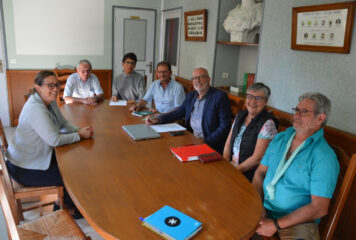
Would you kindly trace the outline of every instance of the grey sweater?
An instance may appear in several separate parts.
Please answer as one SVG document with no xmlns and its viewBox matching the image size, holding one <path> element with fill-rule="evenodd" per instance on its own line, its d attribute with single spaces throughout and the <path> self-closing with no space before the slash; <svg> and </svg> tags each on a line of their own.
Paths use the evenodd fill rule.
<svg viewBox="0 0 356 240">
<path fill-rule="evenodd" d="M 19 119 L 19 123 L 16 129 L 14 138 L 8 148 L 6 155 L 10 162 L 19 167 L 27 169 L 47 170 L 50 164 L 53 148 L 54 147 L 72 143 L 80 140 L 80 136 L 76 131 L 79 129 L 70 123 L 64 118 L 57 105 L 56 101 L 53 101 L 47 108 L 40 96 L 36 93 L 29 98 L 22 110 Z"/>
</svg>

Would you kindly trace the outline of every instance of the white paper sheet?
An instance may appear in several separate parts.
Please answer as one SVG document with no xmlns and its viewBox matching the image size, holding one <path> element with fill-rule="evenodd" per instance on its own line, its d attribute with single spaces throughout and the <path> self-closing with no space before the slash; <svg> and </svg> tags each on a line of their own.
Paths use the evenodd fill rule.
<svg viewBox="0 0 356 240">
<path fill-rule="evenodd" d="M 109 106 L 126 106 L 127 105 L 127 101 L 125 100 L 118 100 L 117 102 L 111 101 L 110 100 Z"/>
<path fill-rule="evenodd" d="M 160 133 L 164 132 L 179 131 L 185 130 L 187 129 L 183 127 L 176 123 L 171 123 L 169 124 L 165 124 L 151 125 L 151 128 L 155 130 L 155 131 Z"/>
</svg>

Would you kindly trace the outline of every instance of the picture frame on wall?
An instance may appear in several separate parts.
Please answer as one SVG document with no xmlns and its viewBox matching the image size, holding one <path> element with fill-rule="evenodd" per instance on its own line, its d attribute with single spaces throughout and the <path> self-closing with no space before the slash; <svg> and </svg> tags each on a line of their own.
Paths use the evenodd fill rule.
<svg viewBox="0 0 356 240">
<path fill-rule="evenodd" d="M 206 9 L 201 9 L 203 10 L 198 10 L 194 11 L 184 12 L 185 28 L 185 40 L 188 41 L 206 41 L 207 25 L 207 13 Z"/>
<path fill-rule="evenodd" d="M 341 3 L 336 3 L 320 5 L 297 7 L 293 8 L 292 15 L 292 29 L 291 48 L 295 50 L 317 51 L 322 52 L 349 53 L 350 49 L 354 16 L 355 2 L 343 2 Z"/>
</svg>

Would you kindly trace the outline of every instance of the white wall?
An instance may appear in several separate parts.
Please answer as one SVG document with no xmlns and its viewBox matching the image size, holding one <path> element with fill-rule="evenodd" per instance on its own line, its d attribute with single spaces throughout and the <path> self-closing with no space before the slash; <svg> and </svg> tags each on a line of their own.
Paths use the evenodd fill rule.
<svg viewBox="0 0 356 240">
<path fill-rule="evenodd" d="M 328 125 L 356 134 L 356 37 L 355 24 L 356 18 L 354 19 L 352 40 L 350 54 L 344 54 L 291 50 L 291 16 L 293 7 L 301 6 L 325 4 L 335 2 L 335 0 L 291 0 L 287 1 L 283 0 L 274 0 L 272 1 L 265 1 L 265 5 L 263 25 L 260 43 L 260 49 L 257 80 L 265 83 L 271 88 L 272 92 L 269 105 L 291 113 L 291 108 L 297 106 L 298 96 L 306 92 L 317 91 L 322 93 L 331 99 L 332 105 L 330 119 Z"/>
</svg>

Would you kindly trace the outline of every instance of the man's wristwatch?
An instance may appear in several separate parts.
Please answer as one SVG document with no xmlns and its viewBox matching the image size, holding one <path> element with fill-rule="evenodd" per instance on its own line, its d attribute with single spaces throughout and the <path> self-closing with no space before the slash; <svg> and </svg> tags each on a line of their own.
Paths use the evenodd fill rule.
<svg viewBox="0 0 356 240">
<path fill-rule="evenodd" d="M 282 230 L 278 223 L 278 220 L 276 219 L 273 220 L 275 227 L 276 225 L 276 227 L 278 231 L 281 230 Z"/>
</svg>

